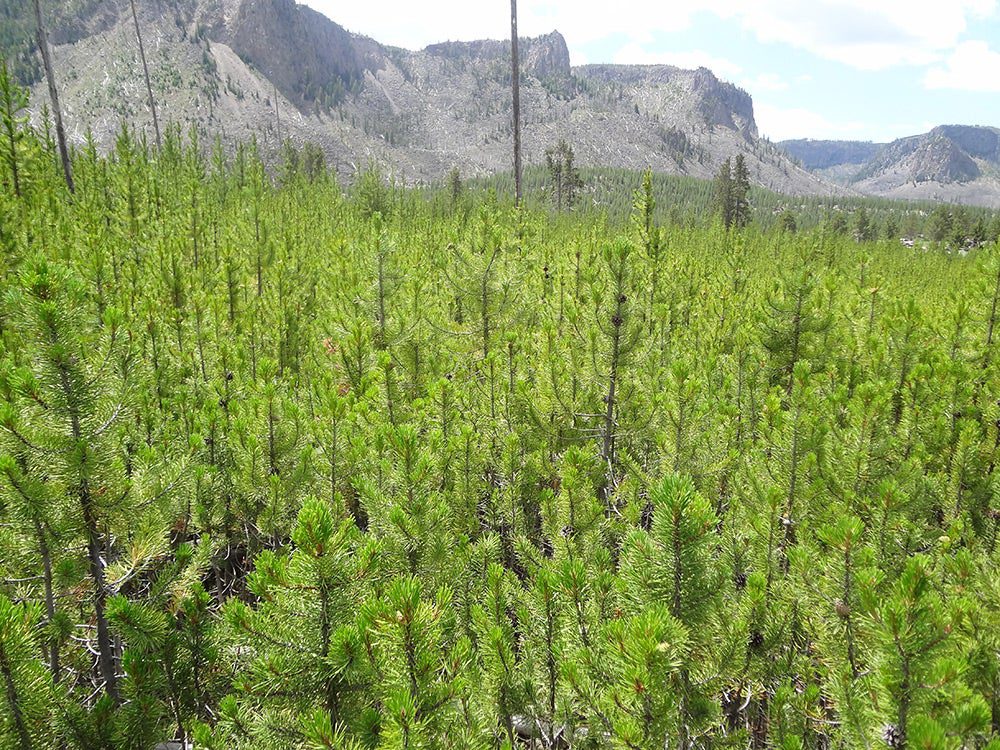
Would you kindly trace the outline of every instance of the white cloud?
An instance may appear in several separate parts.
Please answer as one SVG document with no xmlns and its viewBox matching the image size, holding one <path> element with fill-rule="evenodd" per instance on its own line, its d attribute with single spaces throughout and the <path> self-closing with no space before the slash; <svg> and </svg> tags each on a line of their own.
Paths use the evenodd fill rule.
<svg viewBox="0 0 1000 750">
<path fill-rule="evenodd" d="M 571 49 L 616 35 L 621 35 L 636 43 L 647 44 L 652 41 L 655 32 L 675 32 L 689 28 L 693 14 L 698 10 L 704 0 L 675 0 L 668 9 L 666 5 L 645 0 L 619 0 L 613 4 L 602 0 L 549 0 L 545 2 L 533 3 L 522 2 L 519 6 L 519 29 L 524 29 L 530 33 L 543 33 L 556 28 L 564 35 Z M 505 0 L 499 3 L 509 10 L 509 3 Z"/>
<path fill-rule="evenodd" d="M 868 123 L 855 120 L 833 120 L 822 114 L 805 108 L 776 106 L 768 103 L 754 101 L 755 117 L 759 132 L 773 141 L 803 138 L 822 140 L 854 140 L 873 141 L 879 143 L 892 141 L 898 138 L 927 132 L 937 123 L 925 122 L 888 122 Z"/>
<path fill-rule="evenodd" d="M 903 64 L 924 65 L 938 60 L 942 53 L 953 48 L 972 20 L 986 17 L 996 11 L 996 0 L 951 0 L 947 3 L 917 2 L 910 0 L 817 0 L 807 3 L 796 0 L 759 0 L 752 4 L 737 3 L 728 9 L 723 3 L 719 16 L 738 19 L 743 26 L 763 42 L 781 42 L 863 70 L 877 70 Z"/>
<path fill-rule="evenodd" d="M 973 21 L 996 14 L 998 0 L 949 0 L 943 3 L 920 0 L 775 0 L 678 0 L 668 3 L 655 0 L 542 0 L 520 3 L 519 32 L 530 36 L 558 29 L 565 35 L 575 64 L 578 50 L 595 41 L 621 35 L 624 44 L 650 45 L 657 33 L 688 29 L 695 15 L 703 13 L 734 21 L 762 41 L 784 43 L 860 69 L 873 70 L 900 65 L 926 65 L 938 62 L 954 49 Z M 383 42 L 413 49 L 449 39 L 502 38 L 509 32 L 509 4 L 505 2 L 469 2 L 465 0 L 434 0 L 430 5 L 416 6 L 408 0 L 385 0 L 365 3 L 305 0 L 307 4 L 325 13 L 348 29 L 370 35 Z"/>
<path fill-rule="evenodd" d="M 1000 92 L 1000 53 L 991 50 L 987 42 L 981 41 L 968 41 L 960 43 L 943 64 L 927 71 L 923 84 L 930 89 L 954 89 L 984 92 Z"/>
<path fill-rule="evenodd" d="M 501 3 L 471 3 L 464 0 L 434 0 L 432 6 L 421 6 L 402 0 L 383 0 L 379 2 L 340 2 L 336 0 L 299 0 L 351 31 L 369 36 L 380 42 L 409 49 L 419 49 L 429 44 L 451 40 L 469 40 L 485 38 L 502 38 L 510 33 L 510 8 Z"/>
<path fill-rule="evenodd" d="M 834 122 L 819 113 L 803 108 L 787 108 L 777 107 L 763 103 L 755 103 L 755 117 L 760 134 L 774 141 L 798 138 L 831 139 L 844 139 L 857 138 L 868 129 L 864 123 L 854 121 L 844 122 Z"/>
<path fill-rule="evenodd" d="M 776 74 L 770 73 L 764 73 L 754 77 L 740 81 L 741 86 L 752 93 L 757 92 L 773 92 L 784 91 L 789 88 L 788 82 Z"/>
</svg>

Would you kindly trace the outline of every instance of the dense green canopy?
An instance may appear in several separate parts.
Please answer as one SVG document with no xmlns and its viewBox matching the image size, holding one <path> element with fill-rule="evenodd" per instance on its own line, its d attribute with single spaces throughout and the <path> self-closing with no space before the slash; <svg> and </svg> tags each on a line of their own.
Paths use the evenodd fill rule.
<svg viewBox="0 0 1000 750">
<path fill-rule="evenodd" d="M 0 174 L 0 710 L 0 748 L 150 748 L 173 736 L 206 748 L 675 748 L 1000 748 L 1000 512 L 994 475 L 1000 448 L 1000 363 L 996 354 L 1000 250 L 993 245 L 967 254 L 867 242 L 801 221 L 772 229 L 660 222 L 669 207 L 653 178 L 638 187 L 628 222 L 588 211 L 555 217 L 472 190 L 392 191 L 371 173 L 345 194 L 314 151 L 289 156 L 272 178 L 250 145 L 229 156 L 171 132 L 155 155 L 124 131 L 113 154 L 77 151 L 75 197 L 62 184 L 53 146 L 18 122 Z"/>
</svg>

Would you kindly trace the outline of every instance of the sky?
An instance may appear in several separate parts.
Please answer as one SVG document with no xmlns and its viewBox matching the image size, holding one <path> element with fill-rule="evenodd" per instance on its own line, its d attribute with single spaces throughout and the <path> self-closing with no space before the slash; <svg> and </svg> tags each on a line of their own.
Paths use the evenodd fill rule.
<svg viewBox="0 0 1000 750">
<path fill-rule="evenodd" d="M 752 95 L 759 132 L 773 140 L 803 138 L 884 141 L 924 132 L 938 124 L 1000 125 L 1000 0 L 613 0 L 519 0 L 518 11 L 519 36 L 534 36 L 557 30 L 565 36 L 573 65 L 592 63 L 664 64 L 710 68 L 718 77 L 742 87 Z M 508 0 L 368 0 L 303 0 L 344 27 L 388 44 L 414 50 L 445 40 L 465 40 L 509 37 L 510 7 Z"/>
</svg>

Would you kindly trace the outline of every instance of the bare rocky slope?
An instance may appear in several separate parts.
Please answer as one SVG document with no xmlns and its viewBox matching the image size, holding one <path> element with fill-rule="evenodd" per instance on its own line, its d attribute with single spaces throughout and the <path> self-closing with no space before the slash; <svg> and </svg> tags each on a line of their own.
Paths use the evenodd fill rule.
<svg viewBox="0 0 1000 750">
<path fill-rule="evenodd" d="M 899 139 L 887 144 L 863 144 L 855 142 L 821 141 L 791 141 L 778 144 L 790 155 L 823 178 L 841 182 L 865 194 L 904 199 L 926 199 L 1000 208 L 1000 128 L 975 126 L 948 125 L 935 128 L 925 134 Z"/>
<path fill-rule="evenodd" d="M 255 135 L 264 152 L 276 153 L 284 141 L 319 143 L 340 174 L 349 176 L 372 160 L 409 183 L 439 179 L 455 165 L 467 176 L 510 170 L 511 118 L 509 44 L 503 41 L 445 42 L 415 52 L 391 47 L 355 34 L 292 0 L 152 0 L 142 3 L 140 17 L 161 120 L 196 128 L 204 139 L 219 135 L 228 145 Z M 580 166 L 613 166 L 711 178 L 725 158 L 744 153 L 754 183 L 791 194 L 838 194 L 849 192 L 800 168 L 773 144 L 758 137 L 750 95 L 704 69 L 684 70 L 667 66 L 571 65 L 564 37 L 557 32 L 522 41 L 525 162 L 542 163 L 545 150 L 563 137 L 574 147 Z M 151 133 L 133 26 L 126 0 L 76 0 L 72 35 L 54 27 L 54 57 L 70 134 L 78 144 L 91 132 L 100 147 L 110 147 L 122 122 Z M 45 86 L 37 80 L 32 91 L 36 115 L 45 100 Z M 52 18 L 65 18 L 67 0 L 49 2 Z"/>
</svg>

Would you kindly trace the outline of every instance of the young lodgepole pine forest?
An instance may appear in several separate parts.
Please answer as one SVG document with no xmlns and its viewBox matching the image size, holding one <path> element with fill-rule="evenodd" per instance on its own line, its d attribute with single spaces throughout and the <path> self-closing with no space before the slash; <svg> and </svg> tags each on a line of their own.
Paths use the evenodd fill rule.
<svg viewBox="0 0 1000 750">
<path fill-rule="evenodd" d="M 582 211 L 558 216 L 485 192 L 390 189 L 372 172 L 345 192 L 314 150 L 288 148 L 281 166 L 267 170 L 253 143 L 230 154 L 166 127 L 159 151 L 125 129 L 107 156 L 88 145 L 74 149 L 70 193 L 51 131 L 26 125 L 23 93 L 4 78 L 0 222 L 0 748 L 26 750 L 293 750 L 581 749 L 996 750 L 1000 747 L 1000 469 L 1000 249 L 995 244 L 963 254 L 858 240 L 822 227 L 798 232 L 660 223 L 650 177 L 625 222 Z"/>
</svg>

